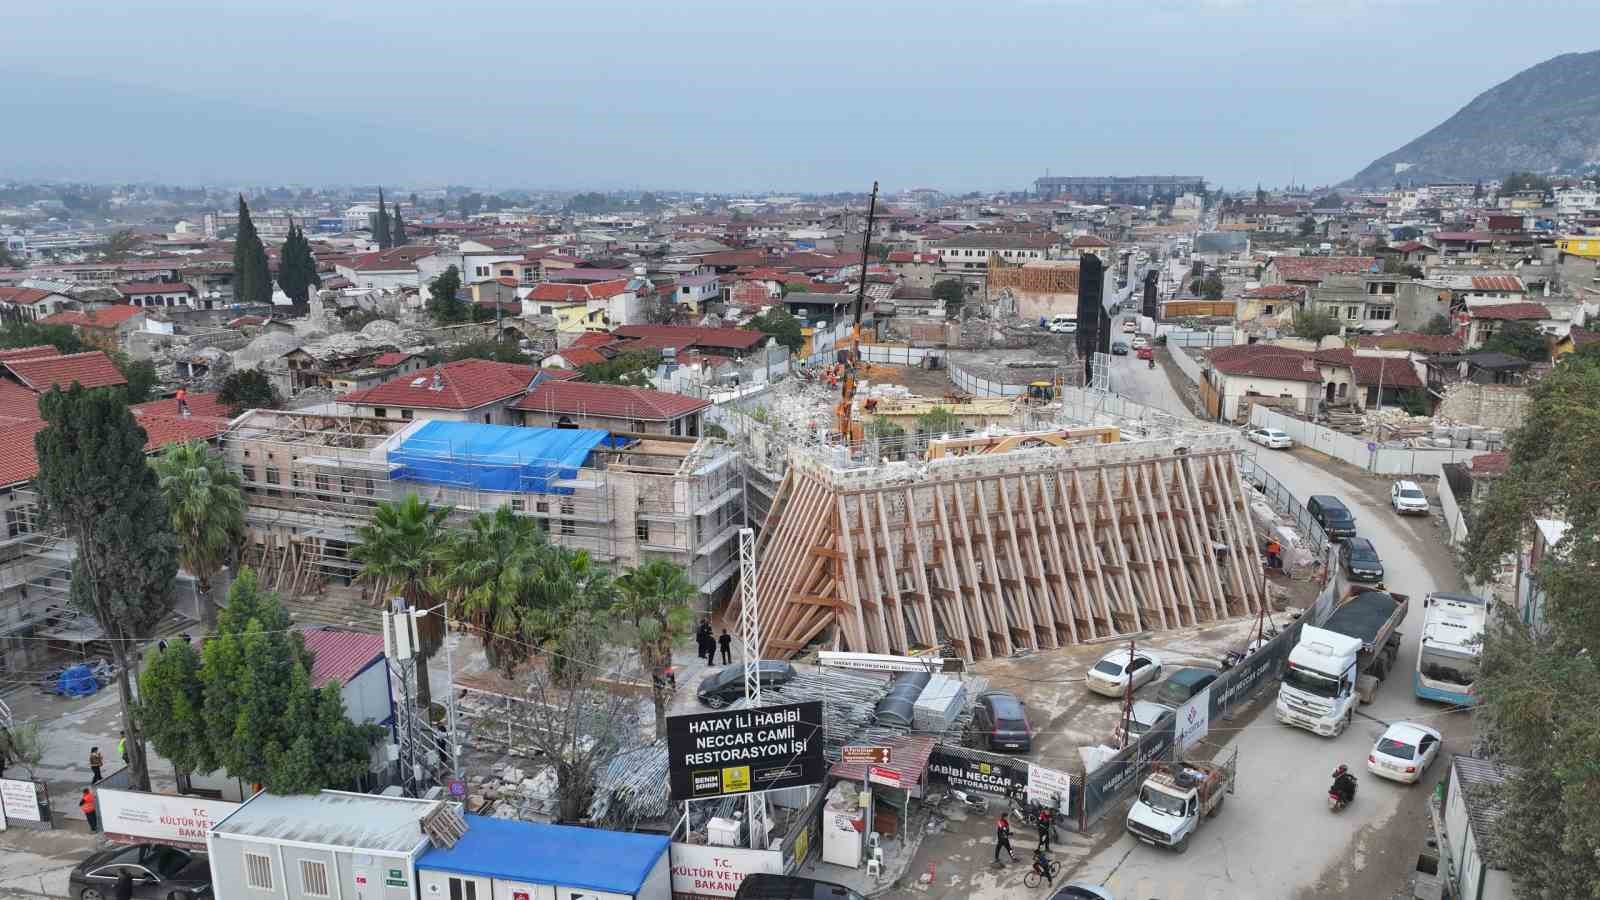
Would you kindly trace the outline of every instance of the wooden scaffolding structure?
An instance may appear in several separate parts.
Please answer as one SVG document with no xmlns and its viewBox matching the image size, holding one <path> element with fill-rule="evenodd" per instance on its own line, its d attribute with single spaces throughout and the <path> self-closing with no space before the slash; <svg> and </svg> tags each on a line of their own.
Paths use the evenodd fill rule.
<svg viewBox="0 0 1600 900">
<path fill-rule="evenodd" d="M 783 480 L 761 535 L 757 598 L 764 627 L 763 656 L 787 659 L 819 639 L 834 649 L 901 654 L 921 646 L 942 646 L 971 661 L 1145 631 L 1170 629 L 1259 612 L 1266 595 L 1237 464 L 1237 449 L 1213 435 L 1175 438 L 938 460 L 919 468 L 840 469 L 797 454 Z"/>
</svg>

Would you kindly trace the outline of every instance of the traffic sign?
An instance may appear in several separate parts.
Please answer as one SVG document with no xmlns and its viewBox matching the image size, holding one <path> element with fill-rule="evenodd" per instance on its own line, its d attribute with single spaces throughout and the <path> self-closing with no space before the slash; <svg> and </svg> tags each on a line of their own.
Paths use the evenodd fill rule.
<svg viewBox="0 0 1600 900">
<path fill-rule="evenodd" d="M 893 788 L 901 788 L 906 787 L 904 777 L 899 771 L 879 766 L 872 766 L 869 770 L 869 780 L 874 783 L 880 784 Z"/>
<path fill-rule="evenodd" d="M 846 746 L 841 749 L 843 763 L 851 763 L 873 765 L 887 765 L 891 760 L 891 752 L 888 746 Z"/>
</svg>

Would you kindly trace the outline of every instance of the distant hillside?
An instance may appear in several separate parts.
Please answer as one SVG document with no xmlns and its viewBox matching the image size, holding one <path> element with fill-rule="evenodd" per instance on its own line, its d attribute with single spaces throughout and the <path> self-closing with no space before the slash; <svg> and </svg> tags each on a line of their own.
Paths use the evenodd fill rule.
<svg viewBox="0 0 1600 900">
<path fill-rule="evenodd" d="M 1516 172 L 1565 173 L 1600 165 L 1600 51 L 1559 56 L 1525 70 L 1480 95 L 1441 124 L 1401 148 L 1374 161 L 1348 182 L 1350 186 L 1365 188 L 1389 187 L 1398 182 L 1472 181 L 1494 179 Z"/>
</svg>

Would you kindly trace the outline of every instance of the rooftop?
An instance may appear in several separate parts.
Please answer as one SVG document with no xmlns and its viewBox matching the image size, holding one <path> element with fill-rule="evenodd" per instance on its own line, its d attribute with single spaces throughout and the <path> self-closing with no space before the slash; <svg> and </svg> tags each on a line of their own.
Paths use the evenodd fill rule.
<svg viewBox="0 0 1600 900">
<path fill-rule="evenodd" d="M 632 339 L 653 338 L 671 341 L 682 341 L 672 346 L 749 351 L 762 345 L 768 339 L 764 333 L 753 329 L 665 325 L 625 325 L 617 328 L 612 332 L 616 337 Z"/>
<path fill-rule="evenodd" d="M 186 282 L 128 282 L 115 284 L 116 291 L 124 296 L 137 295 L 182 293 L 189 294 L 195 293 L 194 288 Z"/>
<path fill-rule="evenodd" d="M 1298 281 L 1318 281 L 1330 274 L 1353 274 L 1370 272 L 1376 263 L 1376 258 L 1369 256 L 1274 256 L 1267 265 L 1276 268 L 1283 280 Z"/>
<path fill-rule="evenodd" d="M 663 854 L 667 854 L 670 842 L 667 836 L 508 820 L 468 815 L 466 833 L 451 849 L 436 847 L 424 853 L 417 863 L 419 868 L 528 883 L 550 883 L 613 894 L 632 895 L 638 892 Z"/>
<path fill-rule="evenodd" d="M 1213 349 L 1207 356 L 1215 369 L 1228 375 L 1249 376 L 1273 379 L 1321 383 L 1321 374 L 1310 354 L 1303 351 L 1266 344 L 1248 344 Z"/>
<path fill-rule="evenodd" d="M 126 380 L 108 355 L 100 351 L 87 351 L 73 354 L 7 360 L 2 363 L 23 385 L 41 393 L 57 386 L 68 387 L 74 383 L 90 388 L 127 384 Z"/>
<path fill-rule="evenodd" d="M 994 249 L 999 250 L 1012 249 L 1047 250 L 1061 244 L 1060 235 L 1052 234 L 1041 235 L 971 232 L 939 241 L 934 245 L 940 248 Z"/>
<path fill-rule="evenodd" d="M 343 685 L 385 654 L 383 636 L 376 634 L 320 628 L 309 628 L 302 632 L 306 648 L 315 655 L 311 675 L 313 686 L 318 688 L 332 681 Z"/>
<path fill-rule="evenodd" d="M 439 802 L 324 790 L 318 794 L 282 796 L 262 792 L 254 796 L 210 830 L 213 835 L 292 841 L 312 844 L 346 846 L 360 850 L 409 855 L 425 840 L 418 821 Z"/>
<path fill-rule="evenodd" d="M 711 405 L 709 401 L 683 395 L 627 386 L 566 381 L 541 382 L 512 408 L 527 411 L 652 421 L 668 421 L 699 411 Z"/>
<path fill-rule="evenodd" d="M 51 296 L 59 296 L 55 292 L 36 288 L 0 287 L 0 302 L 17 305 L 33 305 Z"/>
<path fill-rule="evenodd" d="M 1472 318 L 1494 320 L 1536 320 L 1547 319 L 1551 317 L 1549 310 L 1541 304 L 1524 302 L 1469 307 L 1468 311 Z"/>
<path fill-rule="evenodd" d="M 340 402 L 365 405 L 458 410 L 471 409 L 524 393 L 537 370 L 529 365 L 495 362 L 478 359 L 469 359 L 431 367 L 402 375 L 371 388 L 356 391 L 339 397 Z"/>
<path fill-rule="evenodd" d="M 111 328 L 124 323 L 142 314 L 144 310 L 138 307 L 126 305 L 115 305 L 89 311 L 62 311 L 42 319 L 42 324 L 53 325 L 64 325 L 94 328 Z"/>
<path fill-rule="evenodd" d="M 1381 335 L 1364 335 L 1357 338 L 1357 346 L 1365 348 L 1377 348 L 1393 350 L 1406 350 L 1427 353 L 1442 353 L 1459 352 L 1463 341 L 1455 335 L 1433 335 L 1416 332 L 1401 332 L 1397 331 Z"/>
<path fill-rule="evenodd" d="M 1503 794 L 1504 785 L 1511 772 L 1508 768 L 1490 760 L 1456 754 L 1451 763 L 1463 794 L 1462 798 L 1476 845 L 1485 862 L 1492 868 L 1505 869 L 1506 861 L 1497 849 L 1496 832 L 1508 806 Z"/>
</svg>

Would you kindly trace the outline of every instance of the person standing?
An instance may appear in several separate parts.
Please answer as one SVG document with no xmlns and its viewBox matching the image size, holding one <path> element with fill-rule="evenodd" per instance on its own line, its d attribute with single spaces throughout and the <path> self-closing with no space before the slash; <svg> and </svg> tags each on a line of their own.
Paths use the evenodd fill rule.
<svg viewBox="0 0 1600 900">
<path fill-rule="evenodd" d="M 726 665 L 731 663 L 731 636 L 725 628 L 718 639 L 718 644 L 720 648 L 722 664 Z"/>
<path fill-rule="evenodd" d="M 123 867 L 117 878 L 113 893 L 113 900 L 132 900 L 133 888 L 131 873 L 127 867 Z"/>
<path fill-rule="evenodd" d="M 1051 810 L 1047 807 L 1040 810 L 1038 818 L 1039 840 L 1039 848 L 1048 853 L 1051 849 L 1052 825 Z"/>
<path fill-rule="evenodd" d="M 1006 816 L 1002 814 L 997 821 L 996 832 L 996 843 L 994 855 L 994 862 L 998 863 L 1001 850 L 1004 849 L 1010 861 L 1015 861 L 1015 857 L 1010 843 L 1011 829 L 1009 822 Z"/>
<path fill-rule="evenodd" d="M 93 778 L 92 783 L 97 783 L 103 779 L 102 775 L 103 757 L 97 746 L 91 748 L 88 760 L 91 770 Z"/>
<path fill-rule="evenodd" d="M 90 788 L 85 788 L 80 799 L 79 806 L 84 815 L 91 833 L 99 832 L 99 825 L 95 798 Z"/>
<path fill-rule="evenodd" d="M 126 731 L 121 731 L 118 744 L 118 751 L 124 764 L 128 763 L 126 735 Z"/>
<path fill-rule="evenodd" d="M 1279 542 L 1275 539 L 1269 541 L 1266 547 L 1267 565 L 1269 569 L 1277 570 L 1281 568 L 1281 558 L 1282 548 Z"/>
</svg>

